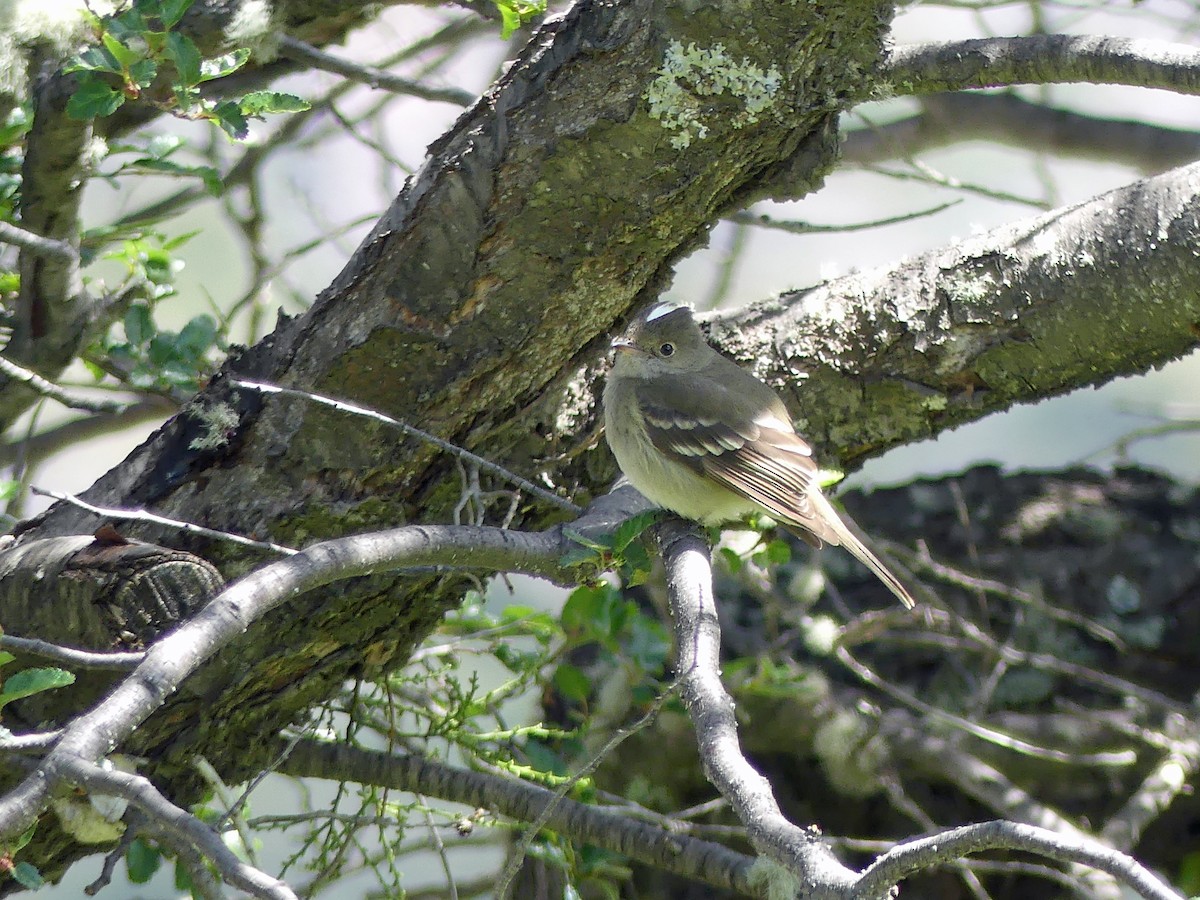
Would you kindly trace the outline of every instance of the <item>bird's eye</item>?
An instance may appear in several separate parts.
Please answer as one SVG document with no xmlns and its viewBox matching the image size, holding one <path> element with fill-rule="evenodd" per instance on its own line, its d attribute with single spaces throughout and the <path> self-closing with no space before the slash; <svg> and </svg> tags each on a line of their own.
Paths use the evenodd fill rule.
<svg viewBox="0 0 1200 900">
<path fill-rule="evenodd" d="M 675 346 L 669 342 L 665 342 L 659 346 L 659 354 L 664 357 L 668 357 L 674 354 L 675 350 Z"/>
</svg>

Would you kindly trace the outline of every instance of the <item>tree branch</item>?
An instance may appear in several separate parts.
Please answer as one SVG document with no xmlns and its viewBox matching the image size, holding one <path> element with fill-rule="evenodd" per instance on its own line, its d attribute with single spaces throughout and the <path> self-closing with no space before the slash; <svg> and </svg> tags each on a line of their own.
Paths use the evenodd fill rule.
<svg viewBox="0 0 1200 900">
<path fill-rule="evenodd" d="M 1200 134 L 1193 130 L 1171 128 L 1146 122 L 1110 119 L 1047 106 L 1012 93 L 970 93 L 940 93 L 922 97 L 919 114 L 887 124 L 856 128 L 847 132 L 842 148 L 842 161 L 852 164 L 866 164 L 913 156 L 928 150 L 970 140 L 984 140 L 1016 148 L 1121 163 L 1149 175 L 1192 162 L 1200 155 Z"/>
<path fill-rule="evenodd" d="M 502 779 L 485 773 L 460 770 L 427 758 L 362 750 L 348 746 L 307 740 L 299 742 L 278 770 L 292 776 L 342 780 L 421 793 L 470 806 L 484 808 L 523 822 L 533 822 L 544 816 L 547 826 L 579 843 L 589 843 L 724 890 L 734 890 L 749 896 L 766 897 L 755 887 L 751 874 L 753 859 L 717 844 L 689 837 L 629 818 L 618 810 L 606 809 L 555 796 L 552 790 L 515 779 Z"/>
<path fill-rule="evenodd" d="M 849 465 L 897 444 L 928 437 L 988 413 L 1157 366 L 1191 351 L 1200 341 L 1200 276 L 1191 249 L 1200 243 L 1200 165 L 1192 165 L 1135 183 L 1077 205 L 1005 226 L 887 268 L 862 272 L 710 318 L 712 336 L 730 355 L 759 364 L 759 372 L 784 390 L 795 419 L 818 446 L 842 451 L 841 463 Z"/>
<path fill-rule="evenodd" d="M 1152 40 L 1115 37 L 1052 34 L 903 45 L 894 48 L 880 69 L 879 77 L 895 95 L 915 95 L 947 91 L 1012 85 L 1081 82 L 1160 88 L 1188 94 L 1200 93 L 1200 50 L 1192 46 Z"/>
<path fill-rule="evenodd" d="M 190 846 L 211 861 L 226 882 L 254 896 L 271 900 L 297 900 L 296 894 L 284 883 L 239 859 L 215 831 L 199 819 L 169 801 L 145 777 L 111 769 L 104 769 L 95 764 L 77 758 L 64 760 L 63 779 L 84 787 L 92 794 L 119 797 L 137 808 L 175 848 L 181 845 Z"/>
<path fill-rule="evenodd" d="M 856 889 L 856 897 L 884 897 L 902 879 L 921 870 L 969 855 L 989 850 L 1022 850 L 1065 862 L 1088 865 L 1124 882 L 1148 900 L 1180 900 L 1180 896 L 1153 873 L 1125 854 L 1088 839 L 1070 837 L 1033 826 L 1005 821 L 994 821 L 959 827 L 924 838 L 904 843 L 883 855 L 864 871 Z"/>
<path fill-rule="evenodd" d="M 60 741 L 34 774 L 0 801 L 0 834 L 18 834 L 30 825 L 39 813 L 55 785 L 78 759 L 93 762 L 110 752 L 166 700 L 193 671 L 271 609 L 310 590 L 335 581 L 413 566 L 438 563 L 526 573 L 557 580 L 573 580 L 573 573 L 559 562 L 571 542 L 558 528 L 536 534 L 473 526 L 415 526 L 324 542 L 254 572 L 220 592 L 199 614 L 151 646 L 139 667 L 98 706 L 69 722 Z M 592 514 L 576 526 L 611 528 L 610 510 L 634 492 L 625 492 L 593 507 Z"/>
<path fill-rule="evenodd" d="M 383 89 L 394 93 L 414 96 L 425 100 L 448 103 L 459 106 L 468 106 L 477 99 L 475 94 L 456 88 L 439 88 L 398 76 L 383 69 L 358 64 L 322 51 L 303 41 L 284 34 L 280 39 L 283 55 L 297 62 L 308 64 L 314 68 L 334 73 L 376 89 Z"/>
<path fill-rule="evenodd" d="M 695 728 L 701 762 L 708 778 L 729 802 L 755 848 L 800 878 L 813 897 L 842 896 L 852 887 L 855 875 L 835 858 L 828 846 L 813 833 L 789 822 L 778 808 L 769 783 L 751 765 L 740 749 L 733 703 L 720 680 L 720 628 L 713 598 L 709 549 L 694 527 L 674 518 L 657 526 L 656 537 L 666 569 L 676 648 L 676 667 L 681 679 L 681 694 Z"/>
<path fill-rule="evenodd" d="M 78 251 L 68 242 L 45 237 L 18 227 L 6 221 L 0 221 L 0 243 L 7 243 L 32 252 L 65 263 L 78 262 Z"/>
</svg>

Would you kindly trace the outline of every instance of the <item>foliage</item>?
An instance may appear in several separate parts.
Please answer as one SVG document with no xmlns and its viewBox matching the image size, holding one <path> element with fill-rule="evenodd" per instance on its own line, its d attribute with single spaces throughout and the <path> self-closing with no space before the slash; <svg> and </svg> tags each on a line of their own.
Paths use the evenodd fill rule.
<svg viewBox="0 0 1200 900">
<path fill-rule="evenodd" d="M 294 112 L 308 108 L 306 102 L 293 95 L 272 91 L 257 91 L 236 99 L 212 99 L 202 94 L 201 86 L 234 74 L 250 60 L 250 50 L 244 48 L 207 58 L 187 35 L 174 29 L 195 0 L 137 0 L 111 17 L 89 14 L 95 43 L 77 55 L 65 71 L 77 73 L 77 87 L 68 104 L 67 113 L 77 119 L 107 118 L 130 100 L 144 99 L 163 111 L 187 119 L 206 120 L 220 127 L 230 138 L 241 139 L 247 137 L 250 118 L 260 118 L 268 114 Z"/>
</svg>

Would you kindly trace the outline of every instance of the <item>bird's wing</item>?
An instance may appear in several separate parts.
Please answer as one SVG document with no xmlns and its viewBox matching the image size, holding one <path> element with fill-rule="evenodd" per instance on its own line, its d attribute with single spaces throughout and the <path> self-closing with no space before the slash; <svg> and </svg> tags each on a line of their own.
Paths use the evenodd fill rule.
<svg viewBox="0 0 1200 900">
<path fill-rule="evenodd" d="M 819 539 L 835 544 L 841 543 L 838 533 L 828 526 L 809 496 L 816 485 L 817 468 L 810 445 L 793 430 L 781 402 L 771 394 L 770 401 L 750 405 L 745 397 L 719 396 L 723 390 L 720 384 L 708 389 L 712 396 L 700 396 L 705 390 L 694 385 L 675 385 L 668 395 L 658 386 L 638 390 L 639 404 L 649 438 L 657 450 L 686 465 L 729 490 L 756 503 L 779 520 L 806 529 Z M 732 413 L 719 419 L 707 410 L 723 409 Z"/>
</svg>

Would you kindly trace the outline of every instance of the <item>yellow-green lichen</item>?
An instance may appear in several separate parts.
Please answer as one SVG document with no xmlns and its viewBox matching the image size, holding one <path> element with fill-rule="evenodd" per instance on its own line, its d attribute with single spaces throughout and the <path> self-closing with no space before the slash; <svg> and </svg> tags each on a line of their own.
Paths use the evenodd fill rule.
<svg viewBox="0 0 1200 900">
<path fill-rule="evenodd" d="M 190 414 L 202 424 L 204 432 L 189 443 L 189 449 L 200 451 L 217 449 L 226 444 L 230 435 L 238 426 L 240 419 L 239 415 L 233 407 L 223 402 L 191 409 Z"/>
<path fill-rule="evenodd" d="M 730 116 L 723 110 L 720 118 L 737 129 L 756 123 L 762 115 L 774 109 L 782 80 L 781 72 L 774 66 L 766 70 L 744 57 L 739 63 L 731 57 L 721 42 L 704 49 L 691 41 L 686 47 L 677 39 L 668 45 L 661 67 L 644 94 L 650 108 L 650 114 L 668 130 L 675 132 L 670 144 L 678 149 L 685 149 L 695 140 L 706 138 L 711 127 L 705 120 L 716 117 L 705 109 L 701 98 L 724 96 L 735 98 L 741 102 L 741 110 Z"/>
</svg>

